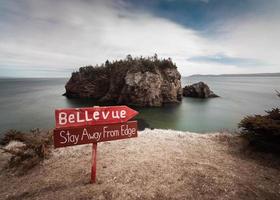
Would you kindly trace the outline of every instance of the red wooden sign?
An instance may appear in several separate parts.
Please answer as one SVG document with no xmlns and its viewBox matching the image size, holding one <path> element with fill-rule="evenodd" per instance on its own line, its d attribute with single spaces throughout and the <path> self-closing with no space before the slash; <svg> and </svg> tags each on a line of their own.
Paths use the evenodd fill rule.
<svg viewBox="0 0 280 200">
<path fill-rule="evenodd" d="M 95 143 L 113 140 L 117 140 L 121 139 L 137 137 L 137 121 L 131 121 L 123 123 L 116 124 L 100 125 L 90 126 L 76 127 L 62 128 L 54 129 L 54 135 L 53 133 L 54 141 L 54 147 L 56 148 L 77 145 L 84 144 Z"/>
<path fill-rule="evenodd" d="M 118 123 L 125 122 L 132 118 L 138 114 L 138 112 L 126 106 L 110 106 L 108 107 L 95 107 L 81 108 L 59 109 L 55 110 L 56 129 L 57 128 L 65 127 L 80 126 L 92 125 L 105 124 Z"/>
<path fill-rule="evenodd" d="M 100 142 L 114 140 L 137 137 L 137 121 L 127 121 L 133 117 L 138 114 L 138 112 L 126 106 L 111 106 L 109 107 L 97 107 L 81 108 L 59 109 L 55 110 L 56 129 L 53 130 L 54 146 L 55 148 L 92 143 L 92 157 L 91 180 L 92 183 L 95 183 L 96 177 L 96 165 L 97 147 L 97 143 Z"/>
</svg>

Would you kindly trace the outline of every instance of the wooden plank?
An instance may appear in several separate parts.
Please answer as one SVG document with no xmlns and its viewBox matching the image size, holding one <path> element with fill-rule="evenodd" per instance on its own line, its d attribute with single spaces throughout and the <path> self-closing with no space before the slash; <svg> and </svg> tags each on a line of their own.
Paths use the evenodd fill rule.
<svg viewBox="0 0 280 200">
<path fill-rule="evenodd" d="M 79 108 L 57 109 L 55 110 L 55 114 L 56 128 L 68 127 L 77 126 L 96 125 L 103 124 L 120 123 L 125 122 L 131 119 L 138 114 L 138 112 L 126 106 L 109 106 L 107 107 L 95 107 Z"/>
<path fill-rule="evenodd" d="M 123 139 L 137 137 L 137 121 L 128 121 L 128 122 L 116 124 L 101 125 L 91 126 L 84 126 L 64 128 L 60 128 L 54 129 L 53 138 L 54 136 L 54 146 L 55 148 L 85 144 L 102 142 L 106 141 Z"/>
</svg>

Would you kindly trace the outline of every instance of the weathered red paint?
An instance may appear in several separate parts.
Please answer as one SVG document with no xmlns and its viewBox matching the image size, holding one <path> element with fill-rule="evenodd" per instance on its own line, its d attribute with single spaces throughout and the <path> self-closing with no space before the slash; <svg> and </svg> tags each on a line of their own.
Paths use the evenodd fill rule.
<svg viewBox="0 0 280 200">
<path fill-rule="evenodd" d="M 96 168 L 97 152 L 97 143 L 93 143 L 92 146 L 92 161 L 91 176 L 91 183 L 95 183 L 96 181 Z"/>
<path fill-rule="evenodd" d="M 55 114 L 56 128 L 68 127 L 79 126 L 94 125 L 105 124 L 120 123 L 125 122 L 132 118 L 138 114 L 138 112 L 126 106 L 109 106 L 107 107 L 97 107 L 77 108 L 57 109 L 55 110 Z"/>
<path fill-rule="evenodd" d="M 76 127 L 60 128 L 54 129 L 53 138 L 54 136 L 54 147 L 56 148 L 76 145 L 94 143 L 113 140 L 123 139 L 137 137 L 137 121 L 128 121 L 128 122 L 116 124 L 101 125 Z"/>
<path fill-rule="evenodd" d="M 96 183 L 96 173 L 97 151 L 97 143 L 99 142 L 122 139 L 137 137 L 137 121 L 127 121 L 133 117 L 138 114 L 138 112 L 125 106 L 112 106 L 110 107 L 98 107 L 66 109 L 59 109 L 55 110 L 55 114 L 56 128 L 53 132 L 54 144 L 55 148 L 92 143 L 92 156 L 91 179 L 91 183 Z"/>
</svg>

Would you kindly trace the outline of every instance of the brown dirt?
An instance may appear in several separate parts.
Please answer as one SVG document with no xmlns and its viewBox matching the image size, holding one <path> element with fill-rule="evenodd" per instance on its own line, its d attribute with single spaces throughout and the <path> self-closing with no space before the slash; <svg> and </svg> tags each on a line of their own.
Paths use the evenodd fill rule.
<svg viewBox="0 0 280 200">
<path fill-rule="evenodd" d="M 280 199 L 280 165 L 276 158 L 268 154 L 254 153 L 246 148 L 244 141 L 240 137 L 222 134 L 209 134 L 205 135 L 167 130 L 147 130 L 140 133 L 138 138 L 108 142 L 98 144 L 97 171 L 97 184 L 89 184 L 91 161 L 91 145 L 84 145 L 53 150 L 53 155 L 48 159 L 28 172 L 23 176 L 18 176 L 6 170 L 1 170 L 0 177 L 0 199 L 130 199 L 239 199 Z M 1 169 L 9 157 L 3 151 L 0 155 L 0 164 Z"/>
</svg>

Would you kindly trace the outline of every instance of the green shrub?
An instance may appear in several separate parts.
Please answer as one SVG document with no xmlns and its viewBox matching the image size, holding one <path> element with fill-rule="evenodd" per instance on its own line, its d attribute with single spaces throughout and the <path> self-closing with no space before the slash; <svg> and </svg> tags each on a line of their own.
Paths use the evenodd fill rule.
<svg viewBox="0 0 280 200">
<path fill-rule="evenodd" d="M 267 115 L 260 115 L 248 116 L 241 120 L 239 124 L 239 128 L 241 128 L 244 135 L 245 136 L 249 139 L 250 143 L 256 146 L 261 148 L 266 151 L 275 151 L 280 152 L 280 112 L 279 108 L 275 108 L 269 111 L 266 111 Z"/>
</svg>

